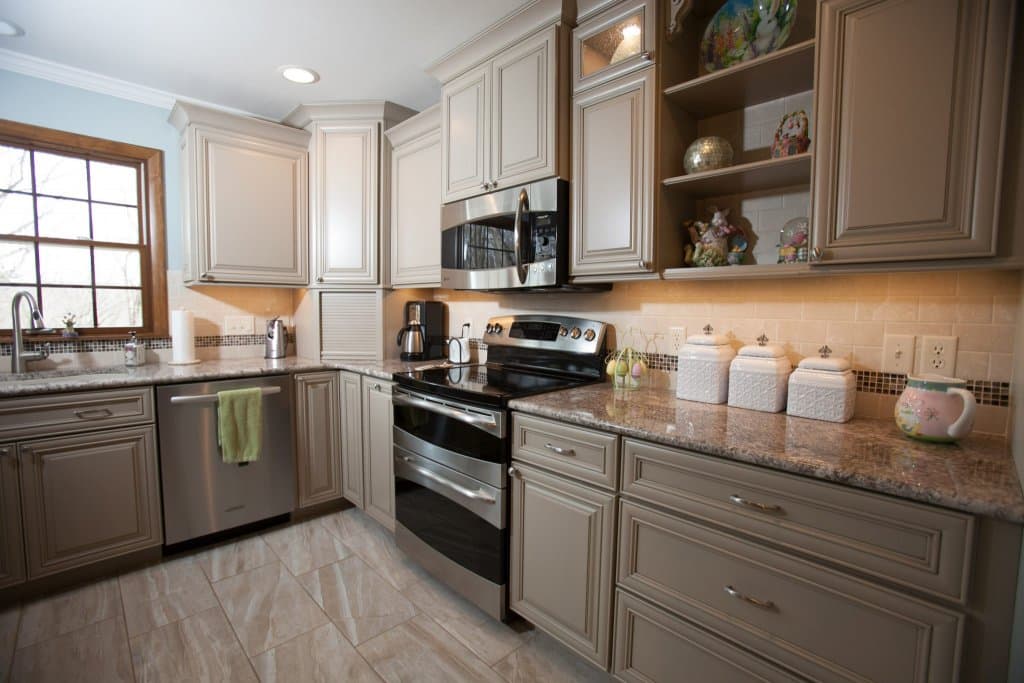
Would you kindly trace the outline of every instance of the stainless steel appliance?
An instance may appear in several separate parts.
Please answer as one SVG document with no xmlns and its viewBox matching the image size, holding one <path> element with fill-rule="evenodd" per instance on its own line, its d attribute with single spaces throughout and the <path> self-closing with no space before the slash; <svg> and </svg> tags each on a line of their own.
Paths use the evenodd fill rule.
<svg viewBox="0 0 1024 683">
<path fill-rule="evenodd" d="M 283 322 L 276 317 L 266 322 L 265 359 L 277 359 L 286 357 L 287 347 L 287 330 Z"/>
<path fill-rule="evenodd" d="M 402 361 L 414 361 L 444 358 L 447 354 L 445 315 L 446 306 L 441 302 L 423 301 L 410 301 L 405 304 L 405 326 L 399 331 L 396 341 L 401 350 L 400 357 Z"/>
<path fill-rule="evenodd" d="M 292 512 L 295 500 L 295 470 L 292 423 L 292 384 L 288 375 L 160 386 L 156 390 L 165 535 L 165 544 L 170 545 Z M 258 386 L 263 394 L 263 439 L 259 460 L 250 463 L 228 464 L 223 462 L 217 436 L 217 391 Z"/>
<path fill-rule="evenodd" d="M 507 617 L 507 588 L 509 572 L 508 469 L 511 459 L 510 419 L 507 404 L 510 399 L 602 381 L 604 367 L 606 324 L 595 321 L 547 315 L 525 315 L 490 319 L 483 338 L 488 343 L 488 364 L 430 368 L 394 376 L 398 385 L 393 393 L 396 544 L 431 573 L 496 618 Z"/>
</svg>

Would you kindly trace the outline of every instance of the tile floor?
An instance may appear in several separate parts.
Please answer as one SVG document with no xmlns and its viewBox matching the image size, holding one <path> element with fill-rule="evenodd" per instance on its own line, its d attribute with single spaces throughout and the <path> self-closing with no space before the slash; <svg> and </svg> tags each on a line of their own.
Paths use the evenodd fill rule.
<svg viewBox="0 0 1024 683">
<path fill-rule="evenodd" d="M 161 564 L 0 611 L 0 682 L 213 681 L 251 681 L 300 683 L 307 681 L 381 682 L 538 681 L 606 681 L 610 678 L 524 623 L 506 625 L 493 620 L 428 576 L 398 550 L 389 533 L 360 511 L 350 509 L 166 560 Z"/>
</svg>

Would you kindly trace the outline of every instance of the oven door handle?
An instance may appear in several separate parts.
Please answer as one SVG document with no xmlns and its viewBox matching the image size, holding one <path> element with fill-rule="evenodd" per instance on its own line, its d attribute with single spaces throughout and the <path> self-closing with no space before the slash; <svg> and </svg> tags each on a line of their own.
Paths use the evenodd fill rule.
<svg viewBox="0 0 1024 683">
<path fill-rule="evenodd" d="M 491 432 L 497 432 L 498 424 L 492 416 L 480 416 L 461 411 L 445 405 L 417 398 L 405 394 L 395 393 L 392 399 L 394 404 L 420 408 L 427 411 L 437 413 Z"/>
<path fill-rule="evenodd" d="M 522 248 L 524 240 L 522 235 L 523 229 L 523 214 L 529 211 L 529 196 L 525 188 L 520 191 L 518 197 L 513 226 L 514 234 L 514 265 L 520 284 L 525 284 L 528 272 L 528 267 L 522 264 Z"/>
<path fill-rule="evenodd" d="M 489 504 L 495 504 L 497 499 L 481 490 L 471 490 L 414 463 L 412 459 L 406 456 L 398 456 L 404 461 L 405 465 L 419 474 L 445 487 L 450 489 L 467 498 L 480 501 Z"/>
</svg>

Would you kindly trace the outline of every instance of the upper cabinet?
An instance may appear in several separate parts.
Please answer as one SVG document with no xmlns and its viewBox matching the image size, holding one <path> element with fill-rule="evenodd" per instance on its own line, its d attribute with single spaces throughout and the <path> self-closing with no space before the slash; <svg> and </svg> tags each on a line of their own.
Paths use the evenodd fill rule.
<svg viewBox="0 0 1024 683">
<path fill-rule="evenodd" d="M 996 252 L 997 225 L 1014 5 L 1013 0 L 826 0 L 819 5 L 816 126 L 813 189 L 813 224 L 823 263 L 901 261 L 993 256 Z"/>
<path fill-rule="evenodd" d="M 440 105 L 436 105 L 385 132 L 392 146 L 390 209 L 391 284 L 394 288 L 407 287 L 439 287 L 441 283 L 440 226 L 441 180 L 441 152 Z"/>
<path fill-rule="evenodd" d="M 308 281 L 307 236 L 307 131 L 178 102 L 169 117 L 181 134 L 184 262 L 185 284 L 254 284 L 304 287 Z"/>
<path fill-rule="evenodd" d="M 490 76 L 490 63 L 465 74 L 444 86 L 442 94 L 442 170 L 444 203 L 481 193 L 488 190 L 490 125 L 489 106 Z"/>
</svg>

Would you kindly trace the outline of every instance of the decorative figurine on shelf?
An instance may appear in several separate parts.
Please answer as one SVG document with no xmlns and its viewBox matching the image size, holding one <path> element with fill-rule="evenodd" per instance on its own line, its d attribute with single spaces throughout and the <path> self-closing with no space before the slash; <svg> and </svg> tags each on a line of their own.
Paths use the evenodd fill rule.
<svg viewBox="0 0 1024 683">
<path fill-rule="evenodd" d="M 77 320 L 77 316 L 69 312 L 65 316 L 60 319 L 65 326 L 61 333 L 63 338 L 75 338 L 79 336 L 79 333 L 75 330 L 74 326 Z"/>
<path fill-rule="evenodd" d="M 808 136 L 809 124 L 808 117 L 804 109 L 785 115 L 782 119 L 775 133 L 773 141 L 770 147 L 770 157 L 779 158 L 805 153 L 810 148 L 810 140 Z"/>
<path fill-rule="evenodd" d="M 792 219 L 786 223 L 780 231 L 780 236 L 778 246 L 778 263 L 794 263 L 807 261 L 807 247 L 809 228 L 808 218 L 803 217 Z"/>
<path fill-rule="evenodd" d="M 684 155 L 684 168 L 686 173 L 690 174 L 719 169 L 727 167 L 732 164 L 734 153 L 733 149 L 728 140 L 717 136 L 706 136 L 695 139 L 688 147 Z"/>
<path fill-rule="evenodd" d="M 781 48 L 787 41 L 796 18 L 797 0 L 727 0 L 710 20 L 705 30 L 700 46 L 700 60 L 706 72 L 714 72 L 765 55 Z"/>
<path fill-rule="evenodd" d="M 683 23 L 693 8 L 694 0 L 670 0 L 669 18 L 666 31 L 667 37 L 670 42 L 674 41 L 682 32 Z"/>
<path fill-rule="evenodd" d="M 748 242 L 741 229 L 729 223 L 727 217 L 730 209 L 711 208 L 713 214 L 710 222 L 698 221 L 689 221 L 685 224 L 691 240 L 684 255 L 685 264 L 699 267 L 714 267 L 741 263 L 748 246 Z"/>
</svg>

